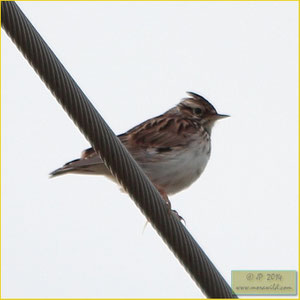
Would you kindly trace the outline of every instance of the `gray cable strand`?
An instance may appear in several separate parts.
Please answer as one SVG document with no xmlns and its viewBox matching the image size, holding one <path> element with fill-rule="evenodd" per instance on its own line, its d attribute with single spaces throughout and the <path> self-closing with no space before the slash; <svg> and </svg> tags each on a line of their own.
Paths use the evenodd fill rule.
<svg viewBox="0 0 300 300">
<path fill-rule="evenodd" d="M 14 1 L 1 2 L 2 26 L 56 98 L 96 151 L 101 157 L 106 165 L 117 179 L 175 255 L 207 297 L 212 298 L 237 298 L 227 283 L 194 239 L 178 219 L 171 213 L 158 192 L 141 169 L 102 118 L 82 91 L 23 13 Z"/>
</svg>

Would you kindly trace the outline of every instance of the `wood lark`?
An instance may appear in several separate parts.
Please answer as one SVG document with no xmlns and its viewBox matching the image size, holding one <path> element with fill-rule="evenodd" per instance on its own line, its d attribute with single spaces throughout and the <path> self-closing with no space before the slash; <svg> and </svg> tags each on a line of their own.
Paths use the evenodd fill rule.
<svg viewBox="0 0 300 300">
<path fill-rule="evenodd" d="M 217 120 L 228 117 L 227 115 L 218 114 L 214 107 L 203 97 L 195 93 L 187 92 L 189 97 L 183 99 L 180 103 L 163 114 L 145 121 L 126 132 L 118 137 L 152 182 L 157 188 L 164 199 L 168 202 L 168 196 L 177 193 L 190 186 L 193 182 L 197 180 L 204 170 L 210 157 L 211 149 L 211 133 L 213 125 Z M 113 180 L 114 179 L 110 172 L 106 167 L 101 159 L 93 149 L 89 148 L 83 152 L 80 158 L 67 163 L 62 167 L 52 172 L 50 175 L 52 177 L 69 173 L 75 174 L 102 175 L 106 176 Z"/>
</svg>

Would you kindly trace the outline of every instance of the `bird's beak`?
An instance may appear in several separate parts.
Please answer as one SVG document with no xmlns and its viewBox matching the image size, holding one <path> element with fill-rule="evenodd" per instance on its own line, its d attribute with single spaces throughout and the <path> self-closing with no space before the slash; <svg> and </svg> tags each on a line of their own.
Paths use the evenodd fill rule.
<svg viewBox="0 0 300 300">
<path fill-rule="evenodd" d="M 217 119 L 221 119 L 230 117 L 230 115 L 218 114 L 217 115 Z"/>
<path fill-rule="evenodd" d="M 215 121 L 225 118 L 230 117 L 229 115 L 219 114 L 215 114 L 211 116 L 211 119 Z"/>
</svg>

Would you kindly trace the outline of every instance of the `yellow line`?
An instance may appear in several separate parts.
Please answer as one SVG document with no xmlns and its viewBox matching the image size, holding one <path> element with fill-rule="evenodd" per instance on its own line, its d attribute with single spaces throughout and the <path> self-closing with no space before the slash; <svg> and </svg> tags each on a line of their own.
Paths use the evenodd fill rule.
<svg viewBox="0 0 300 300">
<path fill-rule="evenodd" d="M 299 2 L 300 0 L 90 0 L 87 2 Z M 63 1 L 61 0 L 18 0 L 18 2 L 28 2 L 28 1 L 32 2 L 36 1 L 37 2 L 58 2 Z M 63 0 L 65 2 L 81 2 L 84 0 Z M 5 0 L 8 1 L 16 1 L 14 0 Z"/>
</svg>

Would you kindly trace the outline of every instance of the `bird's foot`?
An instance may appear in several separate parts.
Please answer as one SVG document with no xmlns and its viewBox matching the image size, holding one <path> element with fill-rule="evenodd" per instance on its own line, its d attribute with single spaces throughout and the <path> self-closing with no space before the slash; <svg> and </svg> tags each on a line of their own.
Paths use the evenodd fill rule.
<svg viewBox="0 0 300 300">
<path fill-rule="evenodd" d="M 186 223 L 183 217 L 180 216 L 176 210 L 172 210 L 171 205 L 171 203 L 166 192 L 161 188 L 156 186 L 161 195 L 167 206 L 170 214 L 173 213 L 173 215 L 179 219 L 179 221 L 184 223 L 185 226 L 186 224 Z"/>
</svg>

